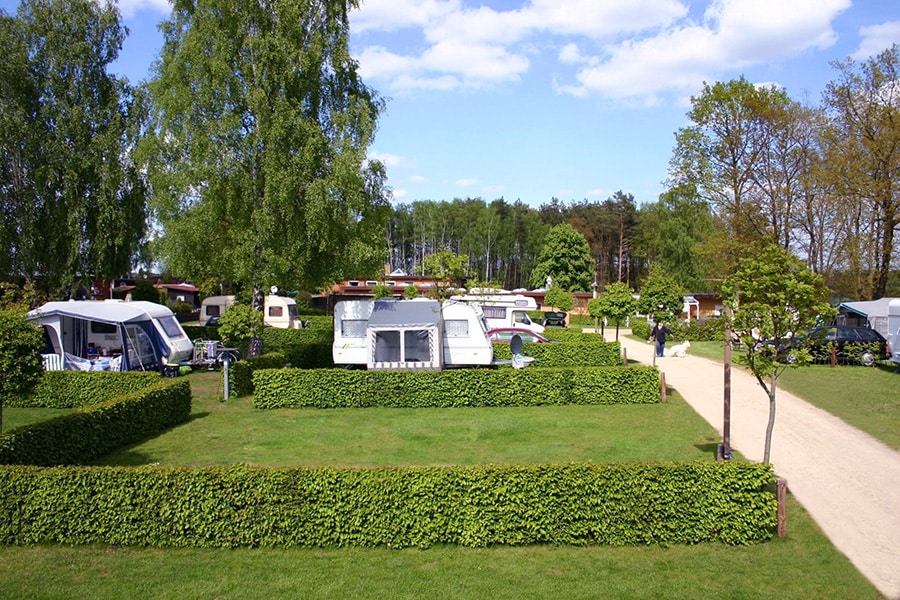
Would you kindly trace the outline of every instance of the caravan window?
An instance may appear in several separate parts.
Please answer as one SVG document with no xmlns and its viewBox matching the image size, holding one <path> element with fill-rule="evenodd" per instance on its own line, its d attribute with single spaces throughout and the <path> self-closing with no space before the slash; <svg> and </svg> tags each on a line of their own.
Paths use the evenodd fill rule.
<svg viewBox="0 0 900 600">
<path fill-rule="evenodd" d="M 156 370 L 157 366 L 157 359 L 155 355 L 153 346 L 149 336 L 141 327 L 134 325 L 126 325 L 126 334 L 128 345 L 128 359 L 129 367 L 133 370 Z"/>
<path fill-rule="evenodd" d="M 444 333 L 446 338 L 467 338 L 469 334 L 469 322 L 466 320 L 444 320 Z"/>
<path fill-rule="evenodd" d="M 375 333 L 375 343 L 374 362 L 399 362 L 401 357 L 400 350 L 400 331 L 380 331 Z"/>
<path fill-rule="evenodd" d="M 404 332 L 404 362 L 431 362 L 431 356 L 429 340 L 429 332 L 426 330 L 412 330 Z"/>
<path fill-rule="evenodd" d="M 268 312 L 268 317 L 283 317 L 283 310 L 281 306 L 270 306 Z"/>
<path fill-rule="evenodd" d="M 341 321 L 341 337 L 362 338 L 366 337 L 367 320 L 352 320 L 346 319 Z"/>
<path fill-rule="evenodd" d="M 90 330 L 92 334 L 116 334 L 118 330 L 117 325 L 113 324 L 100 322 L 96 321 L 90 321 Z"/>
<path fill-rule="evenodd" d="M 209 304 L 205 306 L 206 316 L 220 316 L 220 306 L 215 304 Z"/>
<path fill-rule="evenodd" d="M 506 307 L 489 306 L 485 306 L 482 308 L 485 319 L 498 319 L 502 320 L 506 318 Z"/>
<path fill-rule="evenodd" d="M 528 325 L 533 324 L 526 312 L 518 311 L 514 311 L 514 323 L 520 323 Z"/>
<path fill-rule="evenodd" d="M 159 322 L 167 336 L 171 339 L 179 339 L 185 336 L 178 324 L 177 319 L 173 316 L 166 316 L 158 319 Z"/>
</svg>

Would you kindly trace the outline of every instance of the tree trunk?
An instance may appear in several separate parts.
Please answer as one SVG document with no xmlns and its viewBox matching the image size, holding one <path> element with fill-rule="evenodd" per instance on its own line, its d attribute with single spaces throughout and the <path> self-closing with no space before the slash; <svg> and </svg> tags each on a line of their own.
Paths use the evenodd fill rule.
<svg viewBox="0 0 900 600">
<path fill-rule="evenodd" d="M 764 463 L 770 463 L 771 447 L 776 411 L 776 382 L 777 376 L 774 372 L 771 376 L 771 382 L 768 390 L 769 404 L 769 416 L 766 431 L 764 453 Z"/>
</svg>

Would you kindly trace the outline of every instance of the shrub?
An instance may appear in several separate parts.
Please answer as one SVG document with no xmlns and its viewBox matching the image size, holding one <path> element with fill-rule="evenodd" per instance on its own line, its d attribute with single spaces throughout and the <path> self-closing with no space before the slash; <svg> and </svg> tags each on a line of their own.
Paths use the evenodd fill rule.
<svg viewBox="0 0 900 600">
<path fill-rule="evenodd" d="M 580 368 L 472 369 L 454 369 L 441 372 L 427 371 L 371 371 L 336 369 L 307 370 L 303 369 L 263 369 L 253 372 L 254 406 L 262 409 L 314 407 L 325 408 L 377 406 L 402 407 L 526 406 L 560 404 L 632 404 L 657 403 L 661 401 L 659 373 L 655 367 L 619 367 Z"/>
<path fill-rule="evenodd" d="M 277 353 L 273 352 L 259 356 L 237 361 L 230 365 L 229 370 L 229 386 L 231 393 L 237 396 L 244 396 L 252 394 L 254 390 L 252 380 L 252 375 L 255 370 L 260 369 L 266 369 L 283 368 L 288 364 L 284 353 Z"/>
<path fill-rule="evenodd" d="M 617 342 L 605 342 L 597 335 L 571 332 L 576 335 L 567 335 L 559 336 L 574 340 L 584 338 L 588 338 L 592 343 L 580 343 L 573 341 L 562 343 L 527 343 L 523 345 L 523 355 L 535 358 L 535 366 L 544 367 L 565 367 L 600 366 L 609 367 L 621 365 L 621 345 Z M 509 344 L 501 343 L 493 343 L 494 357 L 499 360 L 506 360 L 511 359 L 512 355 Z M 560 329 L 560 331 L 567 332 L 568 330 Z"/>
<path fill-rule="evenodd" d="M 41 330 L 24 319 L 24 310 L 12 309 L 1 309 L 0 314 L 0 375 L 0 407 L 6 398 L 10 406 L 16 398 L 27 395 L 39 381 L 43 371 L 40 354 L 43 342 Z"/>
<path fill-rule="evenodd" d="M 142 389 L 159 382 L 162 376 L 157 372 L 93 372 L 71 371 L 50 371 L 44 373 L 33 393 L 28 396 L 16 398 L 8 403 L 12 406 L 34 408 L 38 407 L 49 408 L 76 408 L 100 403 Z"/>
<path fill-rule="evenodd" d="M 0 437 L 0 464 L 55 465 L 84 464 L 126 445 L 138 442 L 188 420 L 190 415 L 191 397 L 190 383 L 185 379 L 164 381 L 144 389 L 49 420 L 17 428 Z"/>
<path fill-rule="evenodd" d="M 607 464 L 350 469 L 332 468 L 112 468 L 85 467 L 65 468 L 0 467 L 0 544 L 106 544 L 159 547 L 428 547 L 437 543 L 474 547 L 535 544 L 610 545 L 720 542 L 730 544 L 749 544 L 771 539 L 776 523 L 776 503 L 771 466 L 732 461 L 703 463 Z"/>
</svg>

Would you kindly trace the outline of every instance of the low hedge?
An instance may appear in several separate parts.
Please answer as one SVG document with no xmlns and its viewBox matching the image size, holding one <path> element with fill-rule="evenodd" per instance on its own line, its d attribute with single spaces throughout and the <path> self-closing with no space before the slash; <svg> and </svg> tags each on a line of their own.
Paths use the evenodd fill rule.
<svg viewBox="0 0 900 600">
<path fill-rule="evenodd" d="M 546 367 L 616 366 L 622 364 L 621 347 L 619 342 L 581 343 L 574 339 L 561 343 L 527 343 L 523 345 L 523 355 L 535 358 L 535 366 Z M 507 360 L 513 357 L 508 343 L 493 343 L 494 358 L 500 360 Z M 578 334 L 588 338 L 594 334 Z"/>
<path fill-rule="evenodd" d="M 30 396 L 18 398 L 7 398 L 6 406 L 26 408 L 77 408 L 97 404 L 147 387 L 161 381 L 161 374 L 157 372 L 94 372 L 72 371 L 46 371 Z"/>
<path fill-rule="evenodd" d="M 392 468 L 363 469 L 218 467 L 201 469 L 146 467 L 140 469 L 99 467 L 54 468 L 0 467 L 0 544 L 108 544 L 151 547 L 428 547 L 437 543 L 473 547 L 534 544 L 619 545 L 718 542 L 729 544 L 751 544 L 771 539 L 777 518 L 771 466 L 732 461 L 683 463 Z"/>
<path fill-rule="evenodd" d="M 0 464 L 20 464 L 44 466 L 85 464 L 114 450 L 145 439 L 188 420 L 191 408 L 191 384 L 185 379 L 166 379 L 154 385 L 102 403 L 80 408 L 74 412 L 45 421 L 17 428 L 0 436 Z"/>
<path fill-rule="evenodd" d="M 604 336 L 600 335 L 600 330 L 596 333 L 585 333 L 582 328 L 569 328 L 547 327 L 541 335 L 549 339 L 564 342 L 583 344 L 600 344 L 609 343 L 604 341 Z M 609 335 L 610 331 L 608 327 L 605 334 Z"/>
<path fill-rule="evenodd" d="M 619 367 L 494 369 L 453 369 L 440 372 L 428 371 L 376 371 L 333 369 L 306 370 L 302 369 L 257 370 L 253 373 L 254 405 L 261 409 L 310 407 L 339 408 L 376 406 L 395 407 L 529 406 L 559 404 L 645 404 L 661 402 L 659 373 L 656 367 Z"/>
<path fill-rule="evenodd" d="M 282 353 L 277 352 L 273 352 L 259 356 L 241 360 L 235 362 L 229 366 L 229 388 L 231 393 L 237 396 L 245 396 L 253 393 L 252 375 L 255 370 L 264 369 L 284 368 L 287 364 L 286 356 Z"/>
</svg>

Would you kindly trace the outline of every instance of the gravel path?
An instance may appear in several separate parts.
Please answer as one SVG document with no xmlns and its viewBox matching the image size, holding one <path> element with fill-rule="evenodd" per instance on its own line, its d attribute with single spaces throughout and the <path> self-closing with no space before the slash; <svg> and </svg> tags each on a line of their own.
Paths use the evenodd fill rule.
<svg viewBox="0 0 900 600">
<path fill-rule="evenodd" d="M 889 599 L 900 600 L 900 453 L 839 419 L 780 389 L 776 397 L 776 415 L 771 456 L 776 473 L 787 480 L 789 489 L 810 514 L 837 548 Z M 693 408 L 721 434 L 723 422 L 723 364 L 689 355 L 683 358 L 667 357 L 656 360 L 668 386 L 675 388 Z M 762 461 L 765 432 L 768 415 L 768 398 L 754 378 L 742 369 L 732 368 L 731 446 L 750 460 Z M 653 364 L 653 345 L 629 339 L 620 331 L 620 341 L 629 359 L 648 364 Z M 612 339 L 615 333 L 606 332 L 606 339 Z"/>
</svg>

